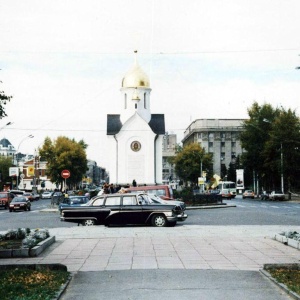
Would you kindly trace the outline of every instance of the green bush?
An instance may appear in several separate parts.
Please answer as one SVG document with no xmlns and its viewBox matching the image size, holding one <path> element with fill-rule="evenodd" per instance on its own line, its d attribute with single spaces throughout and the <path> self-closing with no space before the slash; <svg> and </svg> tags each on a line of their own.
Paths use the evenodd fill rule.
<svg viewBox="0 0 300 300">
<path fill-rule="evenodd" d="M 193 189 L 190 187 L 187 187 L 183 188 L 180 192 L 176 191 L 174 191 L 174 198 L 176 199 L 178 198 L 183 200 L 181 201 L 188 202 L 192 202 L 193 200 Z"/>
</svg>

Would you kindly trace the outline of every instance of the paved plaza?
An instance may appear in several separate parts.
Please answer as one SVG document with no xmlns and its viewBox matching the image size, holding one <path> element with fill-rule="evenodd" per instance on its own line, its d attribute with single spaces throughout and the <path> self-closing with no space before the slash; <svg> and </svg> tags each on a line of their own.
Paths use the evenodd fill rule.
<svg viewBox="0 0 300 300">
<path fill-rule="evenodd" d="M 50 229 L 50 234 L 56 236 L 56 242 L 40 255 L 34 258 L 14 258 L 1 260 L 1 264 L 10 263 L 60 263 L 66 265 L 70 272 L 83 271 L 127 270 L 150 269 L 198 269 L 205 270 L 209 269 L 228 270 L 257 270 L 262 269 L 265 263 L 300 263 L 300 251 L 274 240 L 274 235 L 282 231 L 291 230 L 299 231 L 300 228 L 285 226 L 219 226 L 179 225 L 171 228 L 137 227 L 112 227 L 98 226 L 90 227 L 76 226 L 69 228 L 60 228 Z"/>
</svg>

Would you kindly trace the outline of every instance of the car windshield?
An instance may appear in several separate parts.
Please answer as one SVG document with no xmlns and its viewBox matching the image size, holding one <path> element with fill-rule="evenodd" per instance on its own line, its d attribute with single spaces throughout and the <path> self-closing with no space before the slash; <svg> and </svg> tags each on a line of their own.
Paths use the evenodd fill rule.
<svg viewBox="0 0 300 300">
<path fill-rule="evenodd" d="M 142 195 L 138 195 L 138 202 L 144 204 L 142 205 L 146 205 L 156 203 L 150 198 L 151 197 L 145 194 Z"/>
<path fill-rule="evenodd" d="M 5 194 L 0 194 L 0 198 L 7 198 L 7 195 Z"/>
<path fill-rule="evenodd" d="M 13 199 L 12 202 L 26 202 L 26 198 L 22 197 L 17 197 Z"/>
</svg>

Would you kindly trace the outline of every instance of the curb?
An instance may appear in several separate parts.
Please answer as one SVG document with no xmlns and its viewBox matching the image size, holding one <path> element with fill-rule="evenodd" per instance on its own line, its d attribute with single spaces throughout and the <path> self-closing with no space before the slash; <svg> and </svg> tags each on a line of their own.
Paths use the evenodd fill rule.
<svg viewBox="0 0 300 300">
<path fill-rule="evenodd" d="M 236 205 L 234 204 L 220 204 L 222 205 L 218 205 L 202 206 L 188 206 L 187 205 L 186 210 L 201 209 L 212 209 L 225 208 L 229 208 L 236 207 Z"/>
<path fill-rule="evenodd" d="M 35 246 L 32 248 L 11 249 L 4 250 L 0 250 L 0 258 L 11 258 L 30 257 L 35 257 L 39 255 L 41 253 L 48 247 L 55 242 L 55 236 L 52 236 L 40 242 Z"/>
<path fill-rule="evenodd" d="M 259 269 L 260 273 L 267 277 L 270 280 L 278 286 L 283 290 L 289 295 L 295 299 L 298 300 L 300 300 L 300 296 L 296 293 L 291 290 L 284 284 L 279 282 L 274 278 L 272 276 L 269 272 L 263 269 Z M 283 266 L 279 264 L 278 267 Z"/>
</svg>

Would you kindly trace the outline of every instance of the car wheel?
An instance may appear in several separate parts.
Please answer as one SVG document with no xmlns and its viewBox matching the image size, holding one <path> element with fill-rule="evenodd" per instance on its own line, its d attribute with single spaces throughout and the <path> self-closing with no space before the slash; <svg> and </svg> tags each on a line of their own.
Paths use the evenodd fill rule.
<svg viewBox="0 0 300 300">
<path fill-rule="evenodd" d="M 152 218 L 152 225 L 156 227 L 162 227 L 166 226 L 167 223 L 166 219 L 164 215 L 154 215 Z"/>
<path fill-rule="evenodd" d="M 91 219 L 86 219 L 88 220 L 85 220 L 82 222 L 83 226 L 92 226 L 96 224 L 95 220 Z"/>
<path fill-rule="evenodd" d="M 12 209 L 9 209 L 9 212 L 12 212 Z"/>
</svg>

